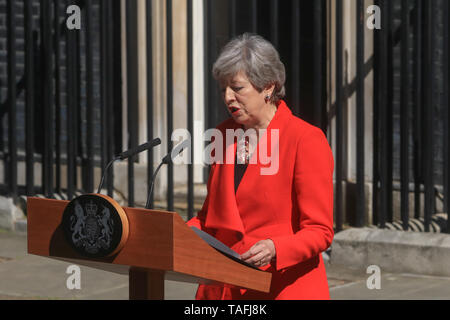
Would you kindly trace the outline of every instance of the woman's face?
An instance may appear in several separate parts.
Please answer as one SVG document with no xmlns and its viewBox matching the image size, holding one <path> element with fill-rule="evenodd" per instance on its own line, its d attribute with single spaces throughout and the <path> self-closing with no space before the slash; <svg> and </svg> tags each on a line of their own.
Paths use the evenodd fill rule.
<svg viewBox="0 0 450 320">
<path fill-rule="evenodd" d="M 243 72 L 239 72 L 226 83 L 220 83 L 223 98 L 230 114 L 237 123 L 244 125 L 246 128 L 258 126 L 259 123 L 264 120 L 267 111 L 265 107 L 266 103 L 265 98 L 268 94 L 267 90 L 262 90 L 260 93 L 257 89 L 256 90 Z"/>
</svg>

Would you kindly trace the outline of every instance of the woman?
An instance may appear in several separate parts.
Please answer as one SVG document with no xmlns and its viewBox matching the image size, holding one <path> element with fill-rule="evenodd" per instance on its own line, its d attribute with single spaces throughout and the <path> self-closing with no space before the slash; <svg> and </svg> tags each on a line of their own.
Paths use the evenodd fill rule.
<svg viewBox="0 0 450 320">
<path fill-rule="evenodd" d="M 321 130 L 294 116 L 283 100 L 284 95 L 285 69 L 275 48 L 260 36 L 243 34 L 226 45 L 213 67 L 213 73 L 222 90 L 224 103 L 232 116 L 217 127 L 225 137 L 227 129 L 259 130 L 264 129 L 258 136 L 257 147 L 252 155 L 251 146 L 240 150 L 236 146 L 239 142 L 224 147 L 224 152 L 234 152 L 237 162 L 233 164 L 218 162 L 212 164 L 208 184 L 208 195 L 200 212 L 187 223 L 206 231 L 239 253 L 243 260 L 261 269 L 272 273 L 271 289 L 269 293 L 223 286 L 199 285 L 196 299 L 330 299 L 325 268 L 321 255 L 331 244 L 333 236 L 333 156 L 325 136 Z M 275 151 L 280 161 L 276 173 L 262 175 L 260 169 L 266 165 L 259 160 L 256 150 L 265 147 L 259 144 L 263 141 L 269 141 L 272 159 Z M 268 139 L 275 129 L 278 134 L 275 142 Z M 241 156 L 245 163 L 239 165 Z"/>
</svg>

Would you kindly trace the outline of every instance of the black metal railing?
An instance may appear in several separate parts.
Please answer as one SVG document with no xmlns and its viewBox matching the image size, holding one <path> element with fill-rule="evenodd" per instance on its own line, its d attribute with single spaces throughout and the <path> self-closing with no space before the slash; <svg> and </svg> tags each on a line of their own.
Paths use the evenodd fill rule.
<svg viewBox="0 0 450 320">
<path fill-rule="evenodd" d="M 342 201 L 341 181 L 346 181 L 345 175 L 339 172 L 344 161 L 339 152 L 344 143 L 339 133 L 345 130 L 341 121 L 339 109 L 344 110 L 343 100 L 348 99 L 352 92 L 346 92 L 341 85 L 342 77 L 340 63 L 342 59 L 342 8 L 338 0 L 336 4 L 336 100 L 336 230 L 342 230 L 345 222 L 359 227 L 371 223 L 382 228 L 395 224 L 405 230 L 411 230 L 411 219 L 422 221 L 424 231 L 430 231 L 436 210 L 437 193 L 443 192 L 444 206 L 442 212 L 448 212 L 448 100 L 448 2 L 435 0 L 429 1 L 387 1 L 381 0 L 374 3 L 381 9 L 381 29 L 372 31 L 365 28 L 361 20 L 364 16 L 365 7 L 358 1 L 356 26 L 357 104 L 357 137 L 356 166 L 357 170 L 355 218 L 345 221 Z M 373 214 L 372 221 L 366 221 L 367 213 L 364 207 L 365 202 L 364 195 L 364 109 L 364 33 L 374 32 L 374 50 L 373 65 L 374 77 L 373 104 L 373 177 L 371 205 Z M 441 231 L 450 232 L 448 214 L 446 223 L 442 222 L 439 227 Z M 394 192 L 400 192 L 400 199 L 395 206 Z M 410 201 L 410 195 L 413 191 L 414 201 Z M 441 69 L 443 76 L 439 74 Z"/>
<path fill-rule="evenodd" d="M 448 212 L 450 194 L 448 185 L 449 178 L 448 45 L 448 2 L 444 0 L 379 0 L 374 3 L 381 9 L 381 30 L 368 30 L 365 25 L 367 9 L 363 0 L 356 1 L 356 20 L 352 23 L 356 41 L 356 54 L 350 57 L 345 50 L 343 1 L 271 0 L 203 0 L 204 25 L 206 128 L 214 127 L 228 116 L 210 71 L 221 47 L 233 37 L 244 32 L 256 32 L 273 42 L 285 63 L 287 72 L 287 102 L 294 114 L 319 127 L 335 140 L 335 223 L 337 232 L 347 225 L 360 226 L 371 224 L 384 228 L 399 218 L 404 231 L 410 227 L 412 209 L 414 219 L 423 219 L 425 231 L 429 231 L 435 212 L 436 193 L 444 199 L 444 211 Z M 41 194 L 50 198 L 64 192 L 70 200 L 79 192 L 94 192 L 95 168 L 104 168 L 114 155 L 138 144 L 138 49 L 137 0 L 127 0 L 123 12 L 119 1 L 99 0 L 68 1 L 52 0 L 5 0 L 6 55 L 0 55 L 0 63 L 5 65 L 5 74 L 0 76 L 0 99 L 2 120 L 0 124 L 0 155 L 4 165 L 5 178 L 0 191 L 15 199 L 21 195 Z M 169 0 L 165 2 L 166 44 L 166 129 L 167 151 L 171 150 L 174 115 L 173 96 L 173 54 L 187 54 L 187 126 L 192 140 L 200 138 L 193 136 L 193 13 L 192 0 L 187 0 L 187 53 L 173 53 L 173 3 Z M 154 138 L 155 126 L 153 98 L 153 56 L 152 1 L 146 1 L 147 84 L 147 139 Z M 348 99 L 356 92 L 356 178 L 354 199 L 349 194 L 347 127 Z M 365 154 L 365 122 L 369 113 L 367 96 L 373 99 L 373 146 L 371 155 Z M 128 205 L 135 206 L 135 158 L 129 158 L 127 167 Z M 69 30 L 66 25 L 68 5 L 76 5 L 82 10 L 82 29 Z M 188 168 L 187 190 L 188 218 L 194 214 L 194 171 L 191 163 Z M 171 163 L 168 167 L 167 210 L 174 210 L 174 169 Z M 373 55 L 365 60 L 365 39 L 370 31 L 374 35 Z M 111 166 L 105 181 L 108 195 L 113 195 L 115 172 Z M 147 181 L 153 176 L 154 153 L 150 150 L 147 157 Z M 353 58 L 356 65 L 356 78 L 347 80 L 347 67 Z M 127 110 L 122 110 L 122 81 L 127 83 Z M 373 92 L 366 92 L 365 81 L 373 70 Z M 122 43 L 126 54 L 126 74 L 122 74 Z M 327 53 L 334 56 L 336 64 L 327 67 Z M 127 132 L 122 131 L 122 114 L 126 114 Z M 400 193 L 399 210 L 394 209 L 396 192 Z M 19 162 L 25 162 L 25 172 L 21 173 L 18 169 Z M 372 196 L 368 196 L 365 186 L 372 183 Z M 25 184 L 18 184 L 20 174 L 25 174 Z M 365 175 L 372 170 L 373 181 L 368 181 Z M 367 211 L 368 201 L 373 213 L 370 220 Z M 126 145 L 122 145 L 122 134 L 127 136 Z M 366 166 L 372 156 L 373 168 Z M 122 26 L 121 15 L 125 16 L 126 24 Z M 331 80 L 330 67 L 336 72 Z M 329 89 L 333 81 L 336 92 Z M 334 93 L 335 103 L 329 103 Z M 334 51 L 331 45 L 331 38 L 335 43 Z M 332 119 L 336 123 L 330 131 Z M 415 201 L 409 201 L 412 192 Z M 447 233 L 450 226 L 447 218 Z"/>
<path fill-rule="evenodd" d="M 30 196 L 40 194 L 46 197 L 72 199 L 76 194 L 95 191 L 95 168 L 101 168 L 101 175 L 110 159 L 124 149 L 137 147 L 138 141 L 138 98 L 139 94 L 137 20 L 138 1 L 130 0 L 125 2 L 125 10 L 121 9 L 120 1 L 98 0 L 63 1 L 57 0 L 31 0 L 17 1 L 9 0 L 3 15 L 8 19 L 5 27 L 7 43 L 5 63 L 7 67 L 6 86 L 7 96 L 3 103 L 2 115 L 7 116 L 7 135 L 2 138 L 2 156 L 5 169 L 5 179 L 1 191 L 15 199 L 22 195 Z M 153 94 L 152 0 L 146 1 L 147 72 L 147 140 L 154 139 Z M 166 1 L 167 53 L 167 152 L 172 148 L 171 136 L 173 129 L 172 6 L 172 1 Z M 127 198 L 129 206 L 135 206 L 135 169 L 136 157 L 128 158 Z M 187 82 L 189 90 L 187 127 L 193 135 L 193 76 L 192 63 L 189 63 Z M 126 118 L 128 139 L 126 145 L 122 146 L 122 81 L 127 83 L 127 103 Z M 81 10 L 81 29 L 68 29 L 66 23 L 70 14 L 66 11 L 73 4 Z M 188 0 L 188 49 L 186 53 L 190 62 L 193 58 L 193 22 L 192 1 Z M 174 210 L 174 183 L 173 164 L 168 164 L 167 210 Z M 193 164 L 188 164 L 188 218 L 194 214 Z M 107 193 L 112 197 L 114 189 L 114 167 L 111 166 L 106 174 L 105 185 Z M 149 149 L 147 160 L 147 177 L 149 182 L 153 174 L 154 153 Z M 25 184 L 18 186 L 18 164 L 25 159 Z M 122 75 L 122 43 L 125 43 L 127 73 Z M 125 15 L 125 39 L 121 39 L 121 15 Z M 24 56 L 23 69 L 18 69 L 17 53 Z M 39 175 L 36 164 L 41 164 L 41 181 L 35 180 Z M 25 45 L 22 49 L 17 44 L 19 39 Z M 18 133 L 18 122 L 25 130 Z M 150 203 L 153 208 L 154 202 L 153 195 Z M 193 148 L 189 149 L 193 160 Z M 24 30 L 23 34 L 18 34 L 20 29 Z M 15 18 L 22 15 L 24 20 Z"/>
<path fill-rule="evenodd" d="M 4 110 L 1 115 L 8 115 L 8 120 L 3 122 L 9 130 L 4 140 L 8 142 L 2 149 L 5 177 L 2 193 L 7 194 L 15 199 L 20 195 L 42 194 L 51 199 L 62 192 L 64 198 L 72 199 L 77 189 L 83 192 L 92 192 L 94 187 L 94 167 L 99 167 L 121 149 L 121 136 L 114 134 L 121 129 L 113 126 L 114 113 L 121 115 L 120 37 L 115 37 L 113 28 L 120 28 L 120 4 L 116 1 L 109 1 L 7 0 L 6 12 L 0 12 L 6 19 L 7 58 L 4 62 L 7 66 L 7 98 L 2 104 Z M 72 4 L 81 9 L 82 29 L 69 30 L 66 24 L 68 16 L 66 10 Z M 108 191 L 112 194 L 112 171 L 107 180 Z M 23 173 L 17 170 L 20 161 L 25 161 L 25 169 Z M 25 185 L 18 185 L 19 174 L 25 176 Z M 37 164 L 41 164 L 41 172 L 36 172 Z M 80 169 L 82 173 L 80 182 L 77 173 Z M 101 134 L 105 143 L 98 143 Z M 102 123 L 112 122 L 109 127 Z M 101 56 L 97 53 L 100 46 Z"/>
</svg>

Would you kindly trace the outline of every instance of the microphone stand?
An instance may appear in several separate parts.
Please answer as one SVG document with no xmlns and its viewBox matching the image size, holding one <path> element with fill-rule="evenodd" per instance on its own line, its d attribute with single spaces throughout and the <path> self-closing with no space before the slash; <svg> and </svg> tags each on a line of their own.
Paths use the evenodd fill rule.
<svg viewBox="0 0 450 320">
<path fill-rule="evenodd" d="M 104 181 L 105 177 L 105 173 L 107 172 L 109 168 L 115 161 L 120 160 L 121 160 L 121 157 L 119 156 L 117 156 L 111 160 L 107 165 L 105 168 L 104 173 L 102 176 L 101 181 L 98 188 L 97 193 L 100 194 L 102 186 L 103 186 Z"/>
<path fill-rule="evenodd" d="M 173 162 L 172 158 L 172 154 L 174 158 L 175 157 L 182 153 L 184 150 L 188 145 L 188 140 L 185 140 L 179 144 L 169 153 L 163 158 L 161 162 L 158 166 L 153 175 L 150 187 L 148 191 L 147 199 L 145 208 L 150 210 L 150 205 L 151 205 L 150 201 L 153 190 L 155 178 L 160 169 L 163 164 L 168 164 Z"/>
<path fill-rule="evenodd" d="M 148 194 L 148 195 L 145 208 L 148 209 L 152 208 L 150 207 L 151 203 L 150 202 L 153 191 L 154 184 L 155 178 L 162 165 L 166 163 L 162 162 L 158 165 L 158 166 L 153 175 L 152 174 L 152 179 Z"/>
</svg>

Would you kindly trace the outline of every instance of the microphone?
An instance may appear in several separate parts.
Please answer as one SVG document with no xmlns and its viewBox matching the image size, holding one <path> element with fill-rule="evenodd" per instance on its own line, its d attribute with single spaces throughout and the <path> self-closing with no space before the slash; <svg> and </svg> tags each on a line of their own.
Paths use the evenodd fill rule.
<svg viewBox="0 0 450 320">
<path fill-rule="evenodd" d="M 153 190 L 155 178 L 160 169 L 163 164 L 172 164 L 174 158 L 183 152 L 185 148 L 189 147 L 189 140 L 184 140 L 174 148 L 173 147 L 172 151 L 165 156 L 164 157 L 161 162 L 158 166 L 154 173 L 152 177 L 151 184 L 149 189 L 145 208 L 150 210 L 150 199 L 153 192 Z"/>
<path fill-rule="evenodd" d="M 127 158 L 131 157 L 141 152 L 149 149 L 161 144 L 161 140 L 158 138 L 156 138 L 151 141 L 140 145 L 137 147 L 133 149 L 128 150 L 121 153 L 117 156 L 118 159 L 123 160 Z"/>
<path fill-rule="evenodd" d="M 99 195 L 104 182 L 105 175 L 109 168 L 115 161 L 119 160 L 123 160 L 127 158 L 131 157 L 141 152 L 145 151 L 158 145 L 162 143 L 161 142 L 160 138 L 156 138 L 152 140 L 152 141 L 144 143 L 135 148 L 128 150 L 125 151 L 114 157 L 106 166 L 102 176 L 101 181 L 98 188 L 97 192 Z"/>
</svg>

